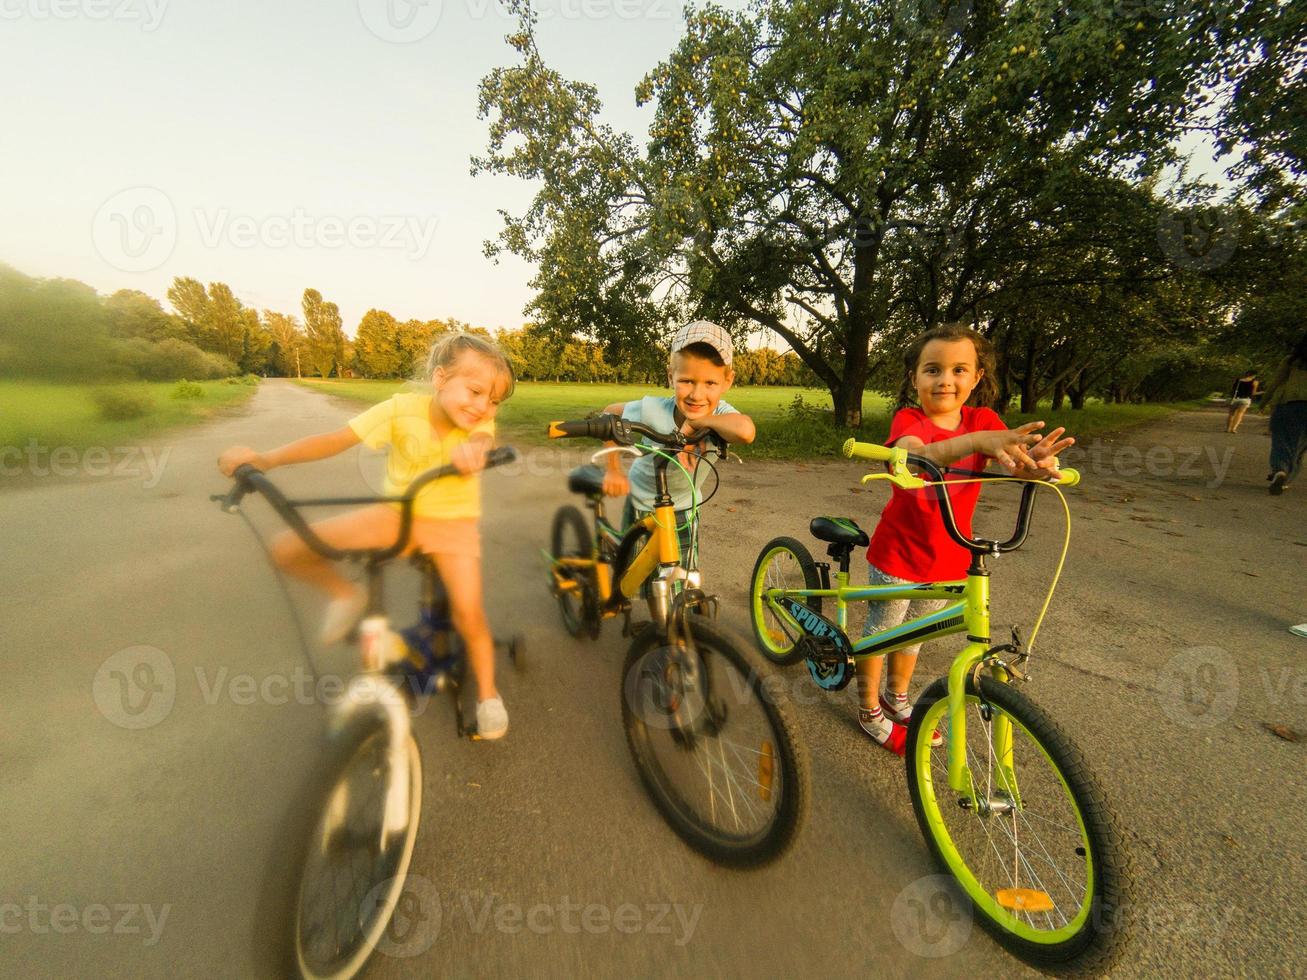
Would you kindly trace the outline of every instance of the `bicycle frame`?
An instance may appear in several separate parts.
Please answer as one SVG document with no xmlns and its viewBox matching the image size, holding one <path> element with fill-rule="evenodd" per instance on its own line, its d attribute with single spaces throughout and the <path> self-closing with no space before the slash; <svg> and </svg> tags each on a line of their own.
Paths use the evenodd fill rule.
<svg viewBox="0 0 1307 980">
<path fill-rule="evenodd" d="M 916 644 L 965 632 L 969 641 L 952 663 L 948 672 L 949 724 L 956 737 L 950 738 L 948 749 L 949 787 L 974 798 L 974 791 L 965 755 L 965 684 L 967 675 L 990 656 L 989 580 L 987 574 L 970 575 L 962 581 L 859 586 L 850 585 L 848 571 L 837 571 L 835 588 L 811 589 L 767 589 L 763 598 L 770 610 L 799 633 L 804 630 L 780 604 L 781 597 L 834 599 L 837 625 L 847 633 L 848 605 L 857 602 L 926 599 L 955 600 L 944 608 L 855 641 L 852 645 L 855 661 L 885 654 Z M 1015 791 L 1015 777 L 1011 765 L 1011 723 L 1001 716 L 996 723 L 1009 728 L 996 733 L 996 743 L 1005 747 L 1001 764 Z M 1007 680 L 1006 672 L 994 665 L 1000 680 Z"/>
<path fill-rule="evenodd" d="M 609 523 L 602 509 L 602 501 L 597 501 L 595 507 L 595 550 L 589 558 L 557 557 L 553 561 L 560 568 L 594 569 L 602 614 L 606 618 L 617 615 L 623 603 L 637 596 L 644 582 L 653 575 L 658 566 L 679 566 L 681 558 L 680 542 L 676 532 L 676 514 L 672 505 L 657 507 L 653 514 L 637 521 L 623 533 Z M 627 562 L 614 592 L 612 579 L 613 562 L 622 545 L 641 533 L 649 533 L 649 539 L 637 554 Z M 576 589 L 577 581 L 559 575 L 556 570 L 555 577 L 559 589 Z"/>
</svg>

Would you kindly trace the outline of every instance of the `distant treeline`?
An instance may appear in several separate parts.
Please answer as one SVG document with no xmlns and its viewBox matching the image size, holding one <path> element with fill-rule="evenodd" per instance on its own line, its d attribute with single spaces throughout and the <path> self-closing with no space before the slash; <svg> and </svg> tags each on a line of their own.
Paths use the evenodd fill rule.
<svg viewBox="0 0 1307 980">
<path fill-rule="evenodd" d="M 301 316 L 244 306 L 225 282 L 203 284 L 194 278 L 176 277 L 166 296 L 174 312 L 139 290 L 120 290 L 105 298 L 85 283 L 69 279 L 37 279 L 0 264 L 0 376 L 83 381 L 209 379 L 241 374 L 394 379 L 419 378 L 434 339 L 444 332 L 466 330 L 492 336 L 490 331 L 456 320 L 399 320 L 383 310 L 371 309 L 362 317 L 353 340 L 345 334 L 338 307 L 314 289 L 304 290 Z M 636 383 L 665 381 L 666 353 L 652 347 L 641 357 L 616 363 L 605 356 L 602 344 L 583 340 L 565 340 L 528 324 L 520 329 L 493 333 L 522 380 Z M 793 354 L 740 348 L 734 358 L 738 384 L 813 385 L 816 379 Z"/>
</svg>

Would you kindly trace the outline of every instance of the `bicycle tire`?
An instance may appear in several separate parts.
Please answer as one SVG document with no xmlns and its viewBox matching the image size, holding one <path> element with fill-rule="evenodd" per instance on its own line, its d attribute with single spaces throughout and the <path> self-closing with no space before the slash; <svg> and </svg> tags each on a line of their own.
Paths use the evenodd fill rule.
<svg viewBox="0 0 1307 980">
<path fill-rule="evenodd" d="M 594 553 L 593 536 L 580 511 L 575 506 L 567 505 L 555 512 L 551 529 L 551 554 L 555 560 L 562 557 L 579 558 L 591 558 Z M 587 574 L 581 584 L 579 596 L 569 591 L 557 591 L 557 598 L 564 627 L 571 636 L 578 637 L 587 632 L 593 638 L 598 636 L 599 626 L 598 599 L 593 574 Z"/>
<path fill-rule="evenodd" d="M 763 656 L 773 663 L 782 666 L 794 665 L 804 659 L 804 652 L 797 644 L 798 636 L 791 633 L 792 628 L 764 606 L 762 593 L 765 588 L 789 588 L 784 571 L 775 567 L 776 561 L 788 554 L 793 558 L 802 577 L 804 589 L 820 589 L 820 579 L 815 563 L 807 549 L 799 540 L 783 535 L 772 540 L 760 551 L 750 578 L 750 615 L 756 644 Z M 806 599 L 805 606 L 819 614 L 822 610 L 822 598 L 813 596 Z M 768 583 L 769 577 L 779 580 Z"/>
<path fill-rule="evenodd" d="M 628 744 L 644 786 L 662 815 L 687 844 L 716 863 L 736 867 L 756 867 L 775 861 L 795 842 L 805 821 L 810 795 L 809 762 L 789 705 L 764 665 L 753 660 L 729 634 L 701 616 L 685 617 L 697 651 L 698 678 L 679 689 L 676 709 L 657 704 L 657 675 L 661 671 L 665 679 L 674 656 L 686 654 L 684 646 L 669 648 L 651 624 L 639 633 L 628 650 L 623 673 L 622 715 Z M 743 828 L 739 819 L 747 803 L 752 816 L 754 789 L 744 792 L 726 768 L 728 745 L 763 802 L 769 804 L 757 826 Z M 742 726 L 760 740 L 751 743 L 746 730 L 738 743 L 722 737 L 744 710 L 754 708 Z M 677 766 L 689 770 L 692 782 L 682 785 L 664 763 L 663 756 L 688 764 L 687 754 L 694 754 L 694 765 Z M 723 827 L 716 818 L 716 769 L 719 759 L 722 773 L 722 821 L 733 818 L 735 827 Z M 657 747 L 663 734 L 672 749 L 662 754 Z M 708 814 L 700 799 L 705 784 L 709 794 Z M 680 721 L 672 719 L 684 707 Z"/>
<path fill-rule="evenodd" d="M 407 737 L 408 801 L 402 829 L 389 837 L 390 845 L 384 850 L 359 849 L 356 844 L 380 834 L 380 804 L 391 782 L 374 780 L 363 796 L 345 789 L 353 775 L 359 785 L 369 783 L 367 769 L 385 755 L 392 735 L 384 713 L 365 706 L 355 711 L 330 738 L 322 763 L 288 811 L 273 849 L 260 899 L 255 936 L 257 955 L 266 962 L 270 975 L 300 977 L 306 980 L 345 980 L 360 975 L 379 943 L 403 891 L 420 821 L 422 790 L 422 763 L 420 749 L 410 733 Z M 309 876 L 326 864 L 333 888 L 320 890 Z M 353 929 L 343 942 L 315 942 L 329 920 L 336 938 Z M 343 810 L 345 820 L 359 818 L 355 826 L 333 826 L 330 821 Z M 336 888 L 343 876 L 352 878 L 342 901 Z M 329 896 L 330 908 L 324 916 L 321 902 Z"/>
<path fill-rule="evenodd" d="M 906 746 L 907 777 L 914 813 L 934 859 L 959 884 L 980 924 L 1010 953 L 1049 973 L 1072 975 L 1104 971 L 1119 956 L 1124 945 L 1123 917 L 1130 909 L 1131 860 L 1123 832 L 1078 748 L 1034 702 L 1009 684 L 984 675 L 978 693 L 970 676 L 966 687 L 968 760 L 974 786 L 984 785 L 987 807 L 998 803 L 997 815 L 961 807 L 947 780 L 948 713 L 946 679 L 934 682 L 913 706 Z M 981 700 L 1011 720 L 1015 779 L 1005 787 L 1003 775 L 970 747 L 977 744 L 994 753 L 994 727 L 982 717 Z M 1011 804 L 1013 784 L 1020 799 L 1009 820 L 1000 807 Z M 945 738 L 943 747 L 931 748 L 929 734 L 937 728 Z M 1028 902 L 1029 912 L 1013 911 L 1013 902 Z M 1023 839 L 1036 843 L 1036 849 L 1021 851 Z M 975 856 L 963 857 L 963 846 Z M 1044 899 L 1051 909 L 1038 908 Z"/>
</svg>

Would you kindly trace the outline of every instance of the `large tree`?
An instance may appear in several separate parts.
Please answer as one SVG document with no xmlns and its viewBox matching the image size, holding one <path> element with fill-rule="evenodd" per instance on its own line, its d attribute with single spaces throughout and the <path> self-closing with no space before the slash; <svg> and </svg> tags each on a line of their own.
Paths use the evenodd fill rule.
<svg viewBox="0 0 1307 980">
<path fill-rule="evenodd" d="M 985 316 L 1004 280 L 997 262 L 1057 217 L 1059 186 L 1120 175 L 1149 176 L 1174 160 L 1174 139 L 1193 111 L 1206 66 L 1218 60 L 1229 15 L 1220 4 L 1142 12 L 1114 0 L 906 3 L 901 0 L 757 0 L 743 13 L 708 6 L 688 13 L 685 35 L 671 55 L 646 75 L 636 100 L 655 104 L 646 146 L 600 122 L 601 104 L 594 86 L 566 80 L 547 66 L 536 44 L 530 10 L 516 3 L 522 24 L 509 40 L 520 60 L 482 80 L 480 109 L 490 120 L 489 149 L 473 168 L 541 182 L 528 212 L 505 216 L 505 229 L 487 253 L 510 251 L 538 264 L 531 309 L 550 330 L 601 336 L 611 347 L 646 347 L 676 321 L 705 314 L 742 331 L 762 327 L 779 335 L 830 390 L 841 421 L 859 425 L 864 386 L 877 363 L 894 355 L 880 340 L 901 323 L 913 330 L 942 319 Z"/>
</svg>

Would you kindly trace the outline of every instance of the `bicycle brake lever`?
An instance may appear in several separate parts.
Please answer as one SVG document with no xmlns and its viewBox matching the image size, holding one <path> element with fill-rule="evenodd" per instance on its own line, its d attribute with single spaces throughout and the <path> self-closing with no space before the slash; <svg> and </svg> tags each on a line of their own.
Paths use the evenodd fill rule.
<svg viewBox="0 0 1307 980">
<path fill-rule="evenodd" d="M 860 481 L 864 485 L 874 480 L 888 480 L 902 489 L 909 490 L 921 489 L 927 486 L 927 482 L 919 477 L 914 476 L 906 472 L 901 473 L 875 473 L 865 475 Z"/>
</svg>

